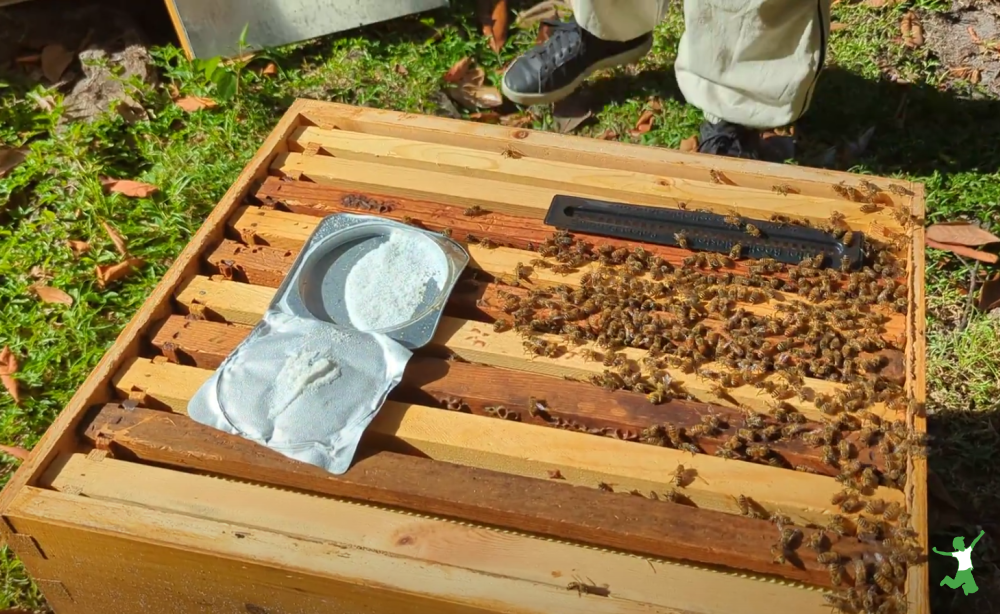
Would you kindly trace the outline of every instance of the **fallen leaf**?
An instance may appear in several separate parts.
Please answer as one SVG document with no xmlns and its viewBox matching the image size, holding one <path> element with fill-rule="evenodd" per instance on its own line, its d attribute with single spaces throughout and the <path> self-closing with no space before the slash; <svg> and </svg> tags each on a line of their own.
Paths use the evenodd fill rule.
<svg viewBox="0 0 1000 614">
<path fill-rule="evenodd" d="M 215 108 L 217 106 L 217 102 L 208 98 L 193 96 L 186 96 L 175 101 L 175 105 L 186 112 L 193 112 L 198 110 Z"/>
<path fill-rule="evenodd" d="M 512 127 L 523 127 L 531 125 L 534 120 L 530 114 L 524 113 L 515 113 L 507 115 L 501 116 L 499 122 L 502 125 Z"/>
<path fill-rule="evenodd" d="M 972 247 L 977 247 L 994 243 L 1000 242 L 1000 238 L 972 223 L 960 221 L 946 222 L 933 224 L 926 229 L 926 238 L 942 243 Z"/>
<path fill-rule="evenodd" d="M 30 286 L 31 290 L 45 303 L 52 304 L 62 304 L 70 306 L 74 303 L 72 297 L 60 289 L 37 283 Z"/>
<path fill-rule="evenodd" d="M 548 40 L 551 35 L 553 27 L 545 22 L 539 26 L 535 41 L 535 45 L 540 45 Z"/>
<path fill-rule="evenodd" d="M 103 288 L 110 284 L 123 278 L 136 269 L 143 265 L 143 261 L 137 258 L 130 258 L 114 265 L 98 265 L 96 268 L 96 274 L 99 286 Z"/>
<path fill-rule="evenodd" d="M 552 112 L 558 132 L 564 134 L 571 133 L 592 117 L 590 101 L 587 95 L 582 90 L 555 103 L 552 108 Z"/>
<path fill-rule="evenodd" d="M 19 365 L 17 359 L 9 347 L 5 346 L 0 352 L 0 382 L 11 396 L 15 405 L 20 405 L 20 399 L 17 380 L 12 376 L 19 371 Z"/>
<path fill-rule="evenodd" d="M 89 251 L 90 247 L 89 243 L 85 241 L 75 240 L 68 240 L 67 243 L 70 248 L 75 256 L 79 256 L 88 251 Z"/>
<path fill-rule="evenodd" d="M 128 197 L 145 198 L 158 191 L 157 187 L 150 184 L 131 180 L 109 179 L 104 179 L 101 184 L 111 192 L 120 193 Z"/>
<path fill-rule="evenodd" d="M 560 11 L 568 11 L 567 6 L 562 2 L 555 0 L 546 0 L 535 5 L 518 13 L 515 26 L 520 29 L 526 29 L 537 23 L 547 19 L 558 19 Z"/>
<path fill-rule="evenodd" d="M 973 26 L 967 26 L 967 31 L 972 42 L 978 45 L 982 44 L 982 40 L 977 33 Z"/>
<path fill-rule="evenodd" d="M 124 101 L 120 101 L 115 107 L 115 111 L 129 124 L 133 124 L 141 120 L 147 119 L 148 115 L 144 109 L 140 106 L 134 106 L 130 105 Z"/>
<path fill-rule="evenodd" d="M 30 452 L 20 447 L 0 445 L 0 451 L 23 461 L 27 460 L 30 454 Z"/>
<path fill-rule="evenodd" d="M 28 151 L 26 148 L 20 148 L 0 147 L 0 178 L 4 177 L 8 172 L 20 164 L 26 159 Z"/>
<path fill-rule="evenodd" d="M 648 108 L 654 112 L 658 112 L 662 111 L 662 103 L 659 98 L 654 96 L 648 99 Z"/>
<path fill-rule="evenodd" d="M 32 278 L 43 281 L 51 280 L 53 278 L 51 274 L 44 268 L 36 265 L 30 269 L 29 274 Z"/>
<path fill-rule="evenodd" d="M 900 31 L 902 35 L 904 45 L 911 48 L 916 48 L 922 46 L 924 42 L 922 26 L 919 21 L 916 14 L 912 11 L 908 11 L 902 18 L 900 25 Z"/>
<path fill-rule="evenodd" d="M 15 57 L 15 62 L 20 64 L 37 63 L 41 61 L 41 55 L 37 53 Z"/>
<path fill-rule="evenodd" d="M 404 65 L 400 64 L 396 64 L 393 71 L 402 76 L 408 76 L 409 74 L 408 69 Z"/>
<path fill-rule="evenodd" d="M 468 72 L 472 67 L 472 58 L 468 57 L 464 57 L 451 66 L 444 76 L 446 82 L 458 84 L 464 80 Z"/>
<path fill-rule="evenodd" d="M 646 110 L 641 115 L 635 127 L 634 131 L 641 135 L 647 133 L 653 128 L 654 112 L 651 110 Z"/>
<path fill-rule="evenodd" d="M 684 152 L 697 152 L 699 144 L 699 139 L 698 135 L 694 135 L 681 141 L 679 147 L 679 151 Z"/>
<path fill-rule="evenodd" d="M 958 255 L 963 256 L 984 262 L 988 264 L 994 264 L 1000 261 L 1000 257 L 995 254 L 960 245 L 942 243 L 925 237 L 925 245 L 932 248 L 950 252 Z"/>
<path fill-rule="evenodd" d="M 892 6 L 898 3 L 899 0 L 866 0 L 862 3 L 870 8 L 882 8 L 888 6 Z"/>
<path fill-rule="evenodd" d="M 484 85 L 485 73 L 481 67 L 467 68 L 458 85 L 449 88 L 445 91 L 453 100 L 468 109 L 493 108 L 501 106 L 504 102 L 500 93 L 495 87 Z"/>
<path fill-rule="evenodd" d="M 830 32 L 836 32 L 844 30 L 847 28 L 847 24 L 840 22 L 832 22 L 830 26 Z"/>
<path fill-rule="evenodd" d="M 476 122 L 496 124 L 500 123 L 501 115 L 494 111 L 487 111 L 485 112 L 478 112 L 470 114 L 469 118 Z"/>
<path fill-rule="evenodd" d="M 509 14 L 507 0 L 479 0 L 479 12 L 481 20 L 483 34 L 488 38 L 489 46 L 495 53 L 499 53 L 507 41 L 509 32 Z"/>
<path fill-rule="evenodd" d="M 597 138 L 601 140 L 618 140 L 618 135 L 616 131 L 610 128 L 608 128 L 600 135 Z"/>
<path fill-rule="evenodd" d="M 124 257 L 128 256 L 127 244 L 122 236 L 118 232 L 117 230 L 106 222 L 102 220 L 101 222 L 104 229 L 115 246 L 116 250 Z"/>
<path fill-rule="evenodd" d="M 65 71 L 75 59 L 75 53 L 66 49 L 62 45 L 56 44 L 49 44 L 41 51 L 41 66 L 43 74 L 51 83 L 57 83 L 61 78 Z"/>
<path fill-rule="evenodd" d="M 265 76 L 273 76 L 277 74 L 277 67 L 274 62 L 270 62 L 262 69 L 261 74 Z"/>
<path fill-rule="evenodd" d="M 983 283 L 980 288 L 980 295 L 977 307 L 984 312 L 989 312 L 1000 307 L 1000 272 L 988 280 Z"/>
</svg>

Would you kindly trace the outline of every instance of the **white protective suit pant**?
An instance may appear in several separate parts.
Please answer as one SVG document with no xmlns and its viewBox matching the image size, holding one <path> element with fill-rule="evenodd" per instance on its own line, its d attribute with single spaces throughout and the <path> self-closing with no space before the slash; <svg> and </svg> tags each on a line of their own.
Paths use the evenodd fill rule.
<svg viewBox="0 0 1000 614">
<path fill-rule="evenodd" d="M 675 68 L 678 84 L 687 102 L 701 109 L 710 121 L 724 120 L 752 128 L 765 129 L 788 125 L 796 121 L 808 108 L 818 76 L 825 59 L 830 20 L 830 0 L 683 0 L 685 28 L 679 47 Z M 605 40 L 626 41 L 652 31 L 665 15 L 669 0 L 571 0 L 575 17 L 580 26 L 597 37 Z"/>
</svg>

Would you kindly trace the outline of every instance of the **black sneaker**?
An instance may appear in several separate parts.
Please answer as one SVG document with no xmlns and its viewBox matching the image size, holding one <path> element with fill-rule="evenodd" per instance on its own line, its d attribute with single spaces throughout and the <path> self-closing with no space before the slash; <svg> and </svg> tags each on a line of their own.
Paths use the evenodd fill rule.
<svg viewBox="0 0 1000 614">
<path fill-rule="evenodd" d="M 505 73 L 502 82 L 502 92 L 507 99 L 524 106 L 553 103 L 570 95 L 585 79 L 596 71 L 632 63 L 646 55 L 652 47 L 652 32 L 626 42 L 606 41 L 598 38 L 584 30 L 573 20 L 566 22 L 554 20 L 547 20 L 542 23 L 553 27 L 548 40 L 530 50 L 514 61 Z"/>
<path fill-rule="evenodd" d="M 700 134 L 698 152 L 717 155 L 750 159 L 760 159 L 760 138 L 758 133 L 748 128 L 724 121 L 717 123 L 705 121 L 700 128 Z"/>
</svg>

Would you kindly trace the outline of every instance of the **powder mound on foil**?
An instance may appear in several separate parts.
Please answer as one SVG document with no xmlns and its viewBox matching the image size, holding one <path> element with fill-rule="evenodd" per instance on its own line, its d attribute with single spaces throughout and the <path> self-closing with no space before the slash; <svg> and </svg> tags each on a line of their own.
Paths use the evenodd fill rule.
<svg viewBox="0 0 1000 614">
<path fill-rule="evenodd" d="M 445 254 L 431 239 L 419 233 L 394 231 L 384 243 L 361 257 L 348 274 L 345 289 L 345 303 L 353 326 L 362 331 L 373 331 L 387 329 L 401 324 L 411 319 L 424 301 L 426 292 L 441 292 L 447 275 L 448 266 Z"/>
</svg>

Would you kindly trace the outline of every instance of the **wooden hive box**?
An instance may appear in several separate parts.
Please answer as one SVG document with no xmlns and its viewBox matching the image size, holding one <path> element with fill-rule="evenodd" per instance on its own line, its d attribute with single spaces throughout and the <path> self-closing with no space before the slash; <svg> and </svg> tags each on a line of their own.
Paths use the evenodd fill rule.
<svg viewBox="0 0 1000 614">
<path fill-rule="evenodd" d="M 913 553 L 926 551 L 926 465 L 919 453 L 906 456 L 902 426 L 924 433 L 924 307 L 922 186 L 870 176 L 867 188 L 857 175 L 712 157 L 518 129 L 298 100 L 286 115 L 2 493 L 4 535 L 58 613 L 526 612 L 820 614 L 835 578 L 808 545 L 818 538 L 843 562 L 843 588 L 855 586 L 857 560 L 865 564 L 862 592 L 872 600 L 881 590 L 872 576 L 880 564 L 903 592 L 898 604 L 911 614 L 929 612 L 927 568 Z M 491 324 L 547 287 L 552 303 L 540 304 L 535 319 L 587 281 L 582 270 L 562 273 L 539 261 L 518 281 L 514 268 L 531 262 L 553 233 L 541 220 L 557 192 L 655 206 L 697 208 L 761 219 L 779 215 L 821 226 L 838 211 L 846 226 L 897 247 L 903 288 L 877 306 L 865 297 L 890 282 L 835 278 L 821 307 L 794 293 L 795 270 L 773 274 L 785 288 L 710 314 L 707 294 L 685 323 L 675 309 L 684 296 L 661 295 L 657 315 L 684 323 L 670 352 L 690 357 L 705 337 L 717 344 L 756 335 L 768 338 L 749 354 L 776 356 L 783 340 L 800 349 L 791 363 L 808 365 L 809 342 L 828 350 L 866 339 L 853 368 L 883 344 L 899 360 L 880 375 L 881 401 L 848 415 L 830 408 L 838 393 L 859 387 L 819 377 L 815 364 L 805 380 L 756 371 L 720 390 L 718 367 L 671 358 L 666 370 L 690 397 L 652 404 L 642 389 L 609 391 L 586 381 L 609 368 L 584 356 L 593 346 L 566 345 L 556 357 L 528 355 L 520 332 Z M 399 385 L 366 433 L 363 449 L 349 473 L 338 477 L 195 423 L 184 415 L 189 398 L 258 320 L 311 229 L 327 214 L 360 210 L 450 233 L 468 246 L 472 263 L 453 295 L 433 344 L 415 355 Z M 647 268 L 674 265 L 667 282 L 691 273 L 686 250 L 645 245 Z M 899 517 L 881 508 L 904 508 L 918 534 L 909 565 L 893 567 L 902 547 L 878 540 L 900 536 Z M 855 487 L 868 478 L 881 483 L 860 499 L 867 511 L 832 502 L 853 459 Z M 723 290 L 759 274 L 760 264 L 740 260 L 699 275 L 737 275 L 715 283 Z M 857 314 L 833 316 L 837 290 L 863 304 Z M 626 349 L 632 368 L 656 368 L 645 349 Z M 633 249 L 639 245 L 577 235 L 577 241 Z M 776 560 L 781 529 L 789 530 L 785 564 Z M 844 537 L 828 527 L 836 514 L 846 517 Z M 778 403 L 786 379 L 800 393 Z M 783 330 L 749 331 L 784 317 Z M 806 310 L 813 314 L 794 332 L 787 331 Z M 885 314 L 879 330 L 871 326 L 872 313 Z M 751 443 L 771 427 L 772 441 Z"/>
</svg>

